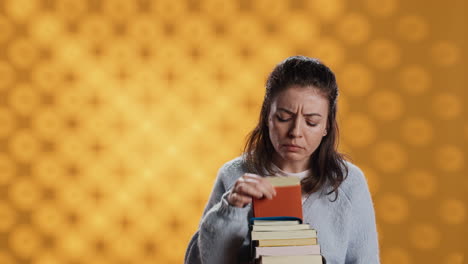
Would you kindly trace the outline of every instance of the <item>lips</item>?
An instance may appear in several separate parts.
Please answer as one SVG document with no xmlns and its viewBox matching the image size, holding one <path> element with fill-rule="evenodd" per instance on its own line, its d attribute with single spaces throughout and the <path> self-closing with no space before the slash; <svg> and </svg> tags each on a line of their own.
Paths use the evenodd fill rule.
<svg viewBox="0 0 468 264">
<path fill-rule="evenodd" d="M 288 147 L 303 148 L 299 146 L 294 144 L 283 144 L 283 146 Z"/>
<path fill-rule="evenodd" d="M 283 147 L 287 149 L 285 150 L 292 151 L 297 151 L 303 148 L 297 145 L 291 144 L 283 144 Z"/>
</svg>

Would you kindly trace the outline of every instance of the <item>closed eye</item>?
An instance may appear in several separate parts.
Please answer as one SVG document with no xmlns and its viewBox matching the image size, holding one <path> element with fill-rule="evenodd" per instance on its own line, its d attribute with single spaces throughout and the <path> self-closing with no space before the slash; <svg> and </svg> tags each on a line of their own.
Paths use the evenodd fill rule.
<svg viewBox="0 0 468 264">
<path fill-rule="evenodd" d="M 280 122 L 286 122 L 291 120 L 291 118 L 284 119 L 279 116 L 276 116 L 277 120 Z M 312 126 L 313 127 L 317 126 L 317 124 L 309 122 L 306 122 L 308 126 Z"/>
<path fill-rule="evenodd" d="M 286 119 L 284 119 L 279 116 L 276 116 L 278 120 L 278 121 L 282 122 L 286 122 L 290 120 L 292 118 Z"/>
</svg>

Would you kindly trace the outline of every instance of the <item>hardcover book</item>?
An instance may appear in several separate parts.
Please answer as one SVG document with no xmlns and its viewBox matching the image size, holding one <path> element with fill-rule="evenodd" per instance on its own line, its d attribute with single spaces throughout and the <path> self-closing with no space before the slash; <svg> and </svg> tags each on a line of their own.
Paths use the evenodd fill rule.
<svg viewBox="0 0 468 264">
<path fill-rule="evenodd" d="M 303 219 L 302 208 L 302 193 L 299 178 L 293 177 L 266 177 L 275 188 L 277 195 L 271 200 L 265 198 L 261 199 L 253 198 L 253 209 L 254 217 L 277 217 L 282 216 L 295 217 Z"/>
<path fill-rule="evenodd" d="M 322 256 L 320 255 L 295 255 L 291 256 L 262 256 L 259 263 L 262 264 L 283 264 L 287 263 L 302 264 L 322 264 Z"/>
<path fill-rule="evenodd" d="M 303 255 L 320 255 L 320 246 L 318 245 L 309 245 L 307 246 L 295 246 L 273 247 L 256 247 L 255 250 L 255 258 L 260 258 L 260 256 L 280 256 Z"/>
<path fill-rule="evenodd" d="M 302 192 L 299 178 L 293 177 L 266 177 L 269 182 L 274 186 L 277 194 L 273 199 L 253 199 L 253 210 L 254 218 L 250 219 L 251 241 L 251 257 L 254 263 L 260 263 L 267 264 L 292 263 L 299 264 L 303 263 L 312 264 L 322 264 L 322 258 L 316 230 L 312 228 L 309 224 L 302 223 L 303 218 L 302 209 Z"/>
</svg>

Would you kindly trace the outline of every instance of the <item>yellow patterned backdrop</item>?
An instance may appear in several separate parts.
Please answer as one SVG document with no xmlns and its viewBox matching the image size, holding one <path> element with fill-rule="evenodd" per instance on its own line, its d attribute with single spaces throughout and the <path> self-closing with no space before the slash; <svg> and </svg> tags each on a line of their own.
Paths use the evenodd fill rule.
<svg viewBox="0 0 468 264">
<path fill-rule="evenodd" d="M 255 124 L 263 95 L 266 76 L 276 63 L 291 55 L 300 54 L 320 58 L 336 72 L 340 87 L 339 116 L 342 135 L 340 147 L 365 171 L 375 204 L 383 264 L 436 263 L 465 264 L 467 248 L 467 157 L 468 125 L 466 108 L 468 3 L 463 0 L 428 1 L 378 0 L 238 0 L 135 1 L 125 0 L 1 0 L 0 5 L 0 263 L 68 264 L 87 263 L 181 263 L 189 239 L 196 229 L 218 168 L 241 153 L 245 136 Z"/>
</svg>

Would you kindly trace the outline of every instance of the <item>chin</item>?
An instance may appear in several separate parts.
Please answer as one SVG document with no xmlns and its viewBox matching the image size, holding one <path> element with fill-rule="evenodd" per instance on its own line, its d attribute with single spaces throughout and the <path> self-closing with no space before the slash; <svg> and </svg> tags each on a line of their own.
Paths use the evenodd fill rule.
<svg viewBox="0 0 468 264">
<path fill-rule="evenodd" d="M 293 161 L 299 161 L 304 160 L 304 156 L 298 153 L 292 152 L 286 152 L 285 154 L 284 152 L 282 156 L 284 160 Z"/>
</svg>

